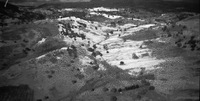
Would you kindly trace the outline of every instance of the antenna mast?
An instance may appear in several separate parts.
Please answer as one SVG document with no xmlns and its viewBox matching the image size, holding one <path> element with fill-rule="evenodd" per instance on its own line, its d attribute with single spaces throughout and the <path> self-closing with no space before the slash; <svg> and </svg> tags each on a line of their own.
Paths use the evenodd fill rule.
<svg viewBox="0 0 200 101">
<path fill-rule="evenodd" d="M 8 0 L 6 0 L 4 7 L 6 7 L 8 2 Z"/>
</svg>

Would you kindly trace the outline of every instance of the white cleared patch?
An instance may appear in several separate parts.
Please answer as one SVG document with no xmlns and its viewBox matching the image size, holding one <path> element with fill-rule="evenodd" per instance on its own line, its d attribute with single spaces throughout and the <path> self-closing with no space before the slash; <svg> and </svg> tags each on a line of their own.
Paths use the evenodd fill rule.
<svg viewBox="0 0 200 101">
<path fill-rule="evenodd" d="M 73 9 L 71 8 L 66 8 L 63 10 L 68 11 L 73 11 Z"/>
<path fill-rule="evenodd" d="M 140 59 L 136 60 L 132 59 L 124 60 L 117 61 L 113 61 L 109 62 L 111 65 L 115 65 L 124 70 L 129 69 L 137 68 L 140 67 L 144 67 L 148 70 L 150 70 L 154 69 L 153 66 L 157 65 L 163 62 L 165 62 L 165 60 L 158 60 L 151 58 L 143 58 L 145 59 Z M 122 61 L 126 64 L 124 65 L 120 65 L 120 63 L 119 65 L 120 61 Z"/>
<path fill-rule="evenodd" d="M 105 65 L 99 64 L 99 69 L 97 70 L 105 71 L 107 69 L 103 66 Z"/>
<path fill-rule="evenodd" d="M 122 17 L 123 16 L 115 15 L 102 14 L 102 16 L 103 16 L 110 19 L 117 19 Z"/>
<path fill-rule="evenodd" d="M 61 59 L 61 57 L 56 57 L 56 59 Z"/>
<path fill-rule="evenodd" d="M 42 38 L 42 40 L 38 41 L 38 44 L 41 44 L 46 41 L 46 38 Z"/>
<path fill-rule="evenodd" d="M 121 18 L 123 16 L 115 15 L 111 15 L 103 13 L 90 12 L 91 15 L 100 15 L 106 17 L 104 18 L 114 19 Z"/>
<path fill-rule="evenodd" d="M 97 8 L 87 9 L 90 11 L 103 11 L 110 12 L 119 11 L 119 10 L 114 8 L 114 9 L 102 7 L 95 7 Z"/>
<path fill-rule="evenodd" d="M 38 60 L 45 57 L 47 55 L 42 55 L 36 58 Z"/>
<path fill-rule="evenodd" d="M 125 24 L 122 26 L 119 27 L 125 29 L 126 28 L 133 27 L 137 26 L 137 25 L 131 23 Z"/>
<path fill-rule="evenodd" d="M 144 22 L 145 20 L 134 18 L 132 19 L 134 20 Z"/>
<path fill-rule="evenodd" d="M 62 47 L 61 50 L 67 50 L 69 48 L 67 47 Z"/>
</svg>

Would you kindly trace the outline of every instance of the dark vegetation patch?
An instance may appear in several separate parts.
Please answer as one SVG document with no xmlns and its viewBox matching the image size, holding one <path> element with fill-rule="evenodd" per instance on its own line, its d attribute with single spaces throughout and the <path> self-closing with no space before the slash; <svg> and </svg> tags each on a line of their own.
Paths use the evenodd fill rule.
<svg viewBox="0 0 200 101">
<path fill-rule="evenodd" d="M 41 33 L 41 37 L 45 37 L 52 36 L 53 35 L 51 31 L 50 33 L 50 29 L 43 27 L 40 29 L 39 29 Z"/>
<path fill-rule="evenodd" d="M 137 80 L 138 79 L 141 80 L 139 79 L 143 80 L 141 79 L 151 80 L 155 80 L 155 75 L 153 74 L 145 74 L 138 76 Z"/>
<path fill-rule="evenodd" d="M 18 86 L 6 86 L 0 87 L 0 97 L 1 101 L 33 101 L 34 92 L 33 91 L 28 85 L 20 85 Z"/>
<path fill-rule="evenodd" d="M 169 26 L 164 26 L 162 29 L 163 32 L 161 33 L 161 37 L 171 37 L 169 38 L 173 39 L 173 43 L 172 42 L 170 43 L 174 44 L 178 47 L 192 51 L 199 51 L 200 49 L 200 44 L 198 27 L 199 27 L 198 23 L 194 23 L 193 25 L 190 24 L 194 22 L 195 21 L 191 22 L 184 22 L 187 24 L 183 25 L 185 24 L 179 25 L 173 24 Z"/>
<path fill-rule="evenodd" d="M 45 17 L 46 16 L 40 13 L 36 13 L 31 10 L 28 8 L 19 7 L 15 5 L 11 4 L 8 1 L 7 7 L 4 7 L 5 2 L 0 2 L 0 6 L 1 4 L 0 9 L 1 9 L 0 14 L 1 15 L 0 18 L 2 19 L 1 23 L 0 21 L 1 25 L 6 25 L 8 24 L 3 21 L 8 18 L 16 19 L 14 18 L 18 19 L 17 25 L 18 24 L 22 24 L 32 22 L 36 20 L 39 20 L 47 18 Z"/>
<path fill-rule="evenodd" d="M 128 90 L 132 90 L 140 88 L 139 87 L 139 85 L 131 85 L 133 86 L 128 86 L 123 89 L 127 91 Z"/>
<path fill-rule="evenodd" d="M 150 86 L 149 89 L 150 90 L 155 90 L 155 87 L 154 86 Z"/>
<path fill-rule="evenodd" d="M 55 62 L 56 64 L 58 60 L 54 57 L 53 57 L 49 59 L 50 61 L 51 62 L 55 64 Z"/>
<path fill-rule="evenodd" d="M 135 90 L 143 87 L 137 84 L 133 84 L 133 85 L 126 86 L 121 88 L 115 89 L 117 88 L 113 88 L 112 87 L 111 92 L 119 92 L 119 93 L 128 91 Z M 149 86 L 148 84 L 147 86 Z"/>
<path fill-rule="evenodd" d="M 6 32 L 2 33 L 0 37 L 3 39 L 1 40 L 21 40 L 22 39 L 21 35 L 24 33 L 26 33 L 26 28 L 21 28 L 19 29 L 18 29 Z"/>
<path fill-rule="evenodd" d="M 41 64 L 45 64 L 48 60 L 45 58 L 41 58 L 43 59 L 39 59 L 38 63 Z"/>
<path fill-rule="evenodd" d="M 131 34 L 133 35 L 129 35 L 122 37 L 120 37 L 124 40 L 129 40 L 138 41 L 149 40 L 154 39 L 159 37 L 157 36 L 155 31 L 149 30 L 144 30 L 146 31 L 141 31 Z"/>
<path fill-rule="evenodd" d="M 182 95 L 180 94 L 187 95 L 188 95 L 192 97 L 199 97 L 199 89 L 181 89 L 183 90 L 178 90 L 174 91 L 174 95 L 172 95 L 176 97 Z"/>
<path fill-rule="evenodd" d="M 132 59 L 139 59 L 139 58 L 134 52 L 132 55 Z"/>
<path fill-rule="evenodd" d="M 67 49 L 69 56 L 73 57 L 72 56 L 75 58 L 74 59 L 78 57 L 77 48 L 73 45 L 71 45 L 71 46 L 67 48 Z"/>
<path fill-rule="evenodd" d="M 85 28 L 87 27 L 87 25 L 83 23 L 79 22 L 76 23 L 78 23 Z"/>
<path fill-rule="evenodd" d="M 27 37 L 29 39 L 33 39 L 35 36 L 37 34 L 32 31 L 30 31 Z"/>
<path fill-rule="evenodd" d="M 196 77 L 200 76 L 200 69 L 199 65 L 192 65 L 192 66 L 188 68 L 187 67 L 188 71 L 190 71 L 193 76 L 195 77 L 198 76 Z"/>
<path fill-rule="evenodd" d="M 9 46 L 4 46 L 0 47 L 0 54 L 1 52 L 0 57 L 0 62 L 1 60 L 0 65 L 0 70 L 8 69 L 10 66 L 14 64 L 20 62 L 15 60 L 17 60 L 17 59 L 26 57 L 27 55 L 28 54 L 24 54 L 22 50 L 21 53 L 17 53 L 13 54 L 14 48 L 19 47 L 15 45 L 11 45 Z"/>
<path fill-rule="evenodd" d="M 72 60 L 69 62 L 74 63 L 74 61 Z"/>
<path fill-rule="evenodd" d="M 20 54 L 16 54 L 16 55 L 9 58 L 9 60 L 16 61 L 18 61 L 18 59 L 21 59 L 26 57 L 27 55 L 27 53 L 18 53 Z"/>
<path fill-rule="evenodd" d="M 158 42 L 154 42 L 150 44 L 144 44 L 147 45 L 148 48 L 153 50 L 152 52 L 152 56 L 158 58 L 156 59 L 160 59 L 169 58 L 182 56 L 186 51 L 178 47 L 174 46 L 169 43 L 162 43 Z"/>
<path fill-rule="evenodd" d="M 102 90 L 102 91 L 107 92 L 109 89 L 107 87 L 103 87 Z"/>
<path fill-rule="evenodd" d="M 146 79 L 142 79 L 141 82 L 144 86 L 150 86 L 151 85 L 150 82 L 149 83 Z"/>
<path fill-rule="evenodd" d="M 59 49 L 66 46 L 66 43 L 57 39 L 53 38 L 49 38 L 44 42 L 46 43 L 43 43 L 37 47 L 35 48 L 37 56 L 39 56 L 43 54 L 47 53 L 54 50 Z"/>
<path fill-rule="evenodd" d="M 73 84 L 77 83 L 77 80 L 72 80 L 72 82 Z"/>
<path fill-rule="evenodd" d="M 72 65 L 70 64 L 66 64 L 66 66 L 70 67 Z"/>
<path fill-rule="evenodd" d="M 79 37 L 83 40 L 87 38 L 86 37 L 84 34 L 77 33 L 70 29 L 76 26 L 73 26 L 69 23 L 64 23 L 60 22 L 58 23 L 62 24 L 64 29 L 66 29 L 66 31 L 62 30 L 61 33 L 63 35 L 67 36 L 71 38 L 74 38 L 75 41 L 77 37 Z"/>
<path fill-rule="evenodd" d="M 115 88 L 111 88 L 110 92 L 115 93 L 117 92 L 117 89 Z"/>
<path fill-rule="evenodd" d="M 58 31 L 56 31 L 57 29 L 53 24 L 39 25 L 31 24 L 27 26 L 25 26 L 23 25 L 19 27 L 13 28 L 15 27 L 10 27 L 6 29 L 5 33 L 3 33 L 0 35 L 1 41 L 5 43 L 6 44 L 0 47 L 1 56 L 0 54 L 0 60 L 2 61 L 0 64 L 0 68 L 4 68 L 4 69 L 20 61 L 17 61 L 24 58 L 35 57 L 42 55 L 47 52 L 54 50 L 63 46 L 64 46 L 64 42 L 59 41 L 55 41 L 53 38 L 49 40 L 40 46 L 41 45 L 37 46 L 35 45 L 43 38 L 51 36 L 53 37 Z M 7 46 L 6 43 L 8 41 L 13 41 L 13 43 Z M 29 53 L 33 54 L 31 55 L 31 57 Z M 46 44 L 46 48 L 45 46 Z M 2 66 L 3 63 L 3 67 Z M 52 34 L 53 33 L 55 34 Z M 36 36 L 38 37 L 35 37 Z M 56 45 L 57 44 L 59 45 Z M 28 56 L 30 57 L 27 57 Z"/>
<path fill-rule="evenodd" d="M 103 22 L 109 19 L 101 15 L 94 15 L 92 16 L 84 19 L 87 20 L 92 21 Z"/>
<path fill-rule="evenodd" d="M 97 65 L 91 67 L 95 70 L 98 70 L 99 68 L 99 66 Z"/>
<path fill-rule="evenodd" d="M 165 78 L 162 78 L 158 80 L 164 81 L 168 81 L 169 80 Z"/>
<path fill-rule="evenodd" d="M 78 74 L 74 75 L 76 78 L 80 79 L 80 80 L 84 78 L 84 75 L 82 74 Z"/>
<path fill-rule="evenodd" d="M 115 96 L 111 96 L 110 99 L 110 101 L 117 101 L 117 97 Z"/>
<path fill-rule="evenodd" d="M 0 54 L 1 52 L 0 57 L 1 61 L 4 61 L 2 60 L 6 58 L 12 53 L 13 49 L 14 46 L 3 46 L 1 47 L 0 48 Z"/>
<path fill-rule="evenodd" d="M 55 74 L 55 71 L 53 70 L 50 71 L 51 74 Z"/>
<path fill-rule="evenodd" d="M 23 46 L 30 45 L 34 46 L 35 44 L 43 38 L 45 38 L 51 36 L 56 36 L 54 35 L 58 33 L 58 32 L 55 26 L 52 24 L 41 25 L 29 24 L 31 25 L 25 26 L 20 26 L 20 28 L 10 27 L 8 29 L 7 28 L 5 32 L 0 35 L 2 41 L 12 41 L 16 44 L 23 44 Z M 53 33 L 55 34 L 52 34 Z M 36 36 L 38 37 L 35 37 Z"/>
<path fill-rule="evenodd" d="M 126 64 L 122 61 L 120 61 L 120 65 L 124 65 Z"/>
<path fill-rule="evenodd" d="M 46 76 L 50 79 L 54 76 L 51 75 Z"/>
<path fill-rule="evenodd" d="M 19 62 L 18 60 L 25 58 L 34 57 L 32 58 L 37 57 L 52 51 L 58 49 L 62 48 L 62 47 L 66 46 L 65 42 L 61 41 L 57 40 L 59 39 L 50 38 L 45 41 L 45 42 L 38 46 L 33 49 L 35 50 L 34 52 L 32 48 L 28 48 L 28 47 L 23 48 L 17 45 L 4 46 L 0 47 L 0 53 L 1 51 L 0 59 L 2 62 L 1 61 L 1 65 L 0 67 L 6 69 L 4 68 L 9 68 L 9 67 L 17 62 Z M 54 63 L 56 62 L 56 59 L 50 58 L 50 61 Z M 47 60 L 42 60 L 40 61 L 39 62 L 39 63 L 43 63 Z M 34 53 L 31 55 L 29 55 L 30 52 Z M 13 52 L 14 50 L 18 52 Z"/>
<path fill-rule="evenodd" d="M 195 64 L 200 65 L 200 60 L 198 60 L 193 63 Z"/>
<path fill-rule="evenodd" d="M 65 12 L 63 12 L 62 15 L 64 17 L 69 17 L 73 16 L 83 19 L 85 19 L 85 17 L 87 14 L 87 12 L 83 11 L 68 11 L 70 12 L 67 11 Z"/>
</svg>

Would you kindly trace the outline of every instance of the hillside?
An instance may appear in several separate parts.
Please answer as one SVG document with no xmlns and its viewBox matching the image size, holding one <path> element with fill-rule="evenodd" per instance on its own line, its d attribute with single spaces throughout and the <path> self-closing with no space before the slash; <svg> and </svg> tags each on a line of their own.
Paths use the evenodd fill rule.
<svg viewBox="0 0 200 101">
<path fill-rule="evenodd" d="M 70 8 L 58 8 L 47 5 L 43 5 L 36 8 L 28 8 L 20 7 L 17 13 L 12 9 L 1 12 L 0 43 L 0 101 L 199 101 L 199 76 L 200 54 L 199 13 L 183 11 L 181 12 L 171 12 L 154 9 L 120 7 L 108 8 L 110 7 Z"/>
</svg>

